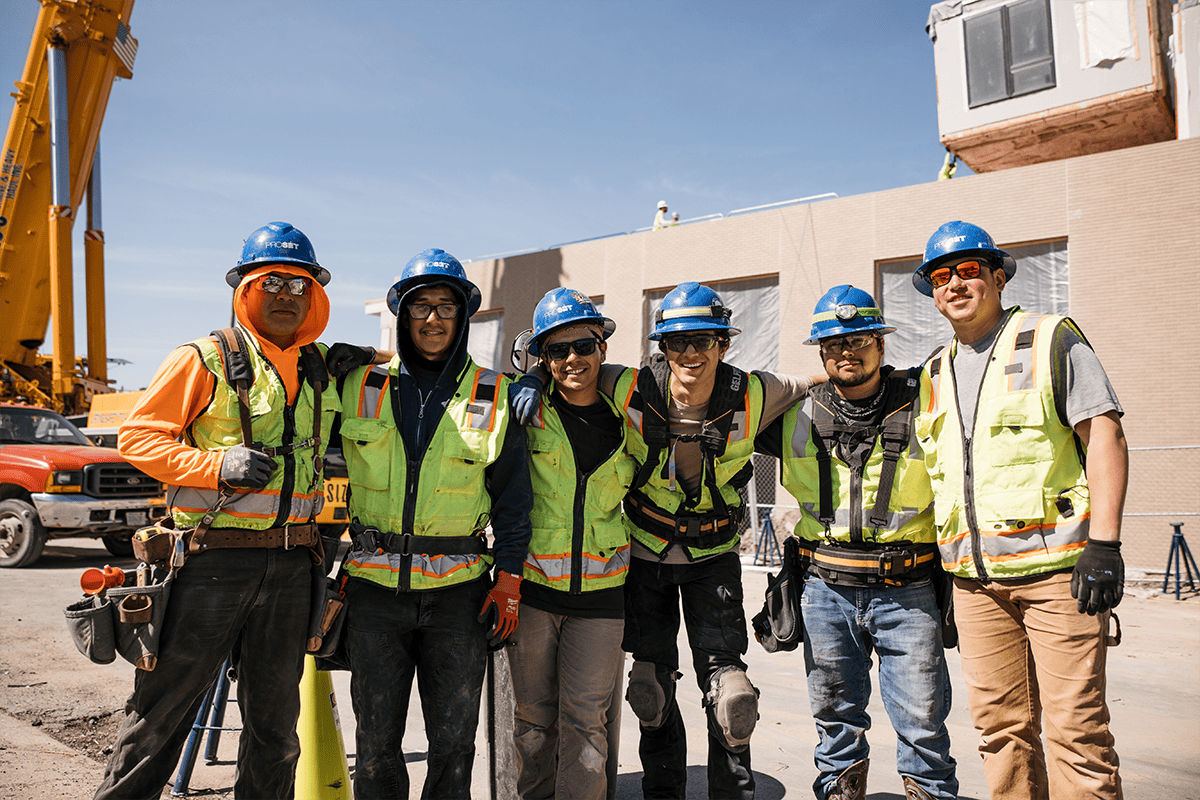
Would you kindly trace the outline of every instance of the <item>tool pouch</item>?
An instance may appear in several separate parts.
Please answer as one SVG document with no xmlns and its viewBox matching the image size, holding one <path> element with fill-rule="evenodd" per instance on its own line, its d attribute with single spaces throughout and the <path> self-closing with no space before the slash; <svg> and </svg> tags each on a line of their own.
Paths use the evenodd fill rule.
<svg viewBox="0 0 1200 800">
<path fill-rule="evenodd" d="M 941 626 L 942 643 L 945 649 L 955 649 L 958 644 L 958 634 L 953 605 L 953 577 L 938 566 L 932 573 L 932 584 L 935 594 Z"/>
<path fill-rule="evenodd" d="M 156 665 L 159 641 L 163 627 L 170 590 L 175 573 L 163 567 L 150 568 L 147 585 L 136 586 L 137 571 L 126 571 L 126 585 L 108 590 L 103 597 L 87 597 L 68 606 L 64 612 L 71 637 L 81 653 L 94 663 L 105 664 L 114 662 L 116 653 L 143 671 L 152 671 Z"/>
<path fill-rule="evenodd" d="M 154 565 L 168 565 L 173 551 L 173 536 L 185 534 L 195 529 L 183 531 L 176 528 L 172 517 L 168 516 L 151 525 L 137 530 L 132 538 L 133 551 L 134 557 L 147 564 Z"/>
<path fill-rule="evenodd" d="M 785 542 L 783 564 L 779 574 L 769 577 L 762 610 L 752 619 L 752 626 L 757 640 L 768 653 L 795 650 L 803 640 L 803 622 L 800 609 L 800 599 L 803 589 L 804 571 L 796 569 L 797 557 L 795 538 L 789 536 Z"/>
<path fill-rule="evenodd" d="M 309 652 L 315 656 L 317 669 L 329 671 L 350 669 L 344 639 L 347 610 L 345 587 L 350 576 L 344 571 L 344 559 L 334 577 L 327 577 L 324 571 L 318 572 L 321 568 L 314 567 L 314 587 L 319 588 L 314 593 L 314 602 L 310 613 Z M 336 543 L 327 549 L 336 553 Z"/>
</svg>

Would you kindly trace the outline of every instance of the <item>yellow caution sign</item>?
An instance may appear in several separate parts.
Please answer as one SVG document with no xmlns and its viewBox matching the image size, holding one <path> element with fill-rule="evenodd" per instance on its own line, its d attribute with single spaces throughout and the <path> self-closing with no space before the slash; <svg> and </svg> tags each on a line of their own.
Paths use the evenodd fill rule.
<svg viewBox="0 0 1200 800">
<path fill-rule="evenodd" d="M 348 766 L 330 673 L 317 669 L 314 657 L 308 654 L 305 658 L 305 669 L 300 686 L 301 708 L 298 729 L 301 753 L 298 761 L 294 795 L 297 800 L 351 800 L 351 789 Z"/>
</svg>

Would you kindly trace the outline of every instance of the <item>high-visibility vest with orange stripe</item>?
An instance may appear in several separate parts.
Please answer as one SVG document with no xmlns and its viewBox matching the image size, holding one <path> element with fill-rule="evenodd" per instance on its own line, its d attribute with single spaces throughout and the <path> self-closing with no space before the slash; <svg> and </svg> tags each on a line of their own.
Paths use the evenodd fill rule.
<svg viewBox="0 0 1200 800">
<path fill-rule="evenodd" d="M 622 424 L 622 444 L 601 464 L 587 476 L 579 472 L 571 444 L 558 412 L 549 402 L 543 402 L 541 416 L 525 429 L 530 453 L 530 468 L 534 499 L 530 517 L 532 533 L 523 571 L 523 579 L 571 594 L 615 587 L 623 584 L 629 567 L 630 541 L 622 516 L 621 505 L 635 474 L 636 464 L 623 444 L 628 435 Z M 614 415 L 621 414 L 615 405 L 604 396 Z"/>
<path fill-rule="evenodd" d="M 811 394 L 785 412 L 782 425 L 781 485 L 799 502 L 801 513 L 794 530 L 796 537 L 808 541 L 851 541 L 851 518 L 858 515 L 865 540 L 880 543 L 910 542 L 930 544 L 934 542 L 932 494 L 924 460 L 914 432 L 896 464 L 891 494 L 888 498 L 887 523 L 875 529 L 868 519 L 876 502 L 884 460 L 883 437 L 876 436 L 873 450 L 865 463 L 857 498 L 853 497 L 854 480 L 849 465 L 838 457 L 836 443 L 830 440 L 823 445 L 830 451 L 831 502 L 834 518 L 827 530 L 820 520 L 820 496 L 819 437 L 812 423 L 815 397 Z M 907 413 L 907 405 L 894 413 Z"/>
<path fill-rule="evenodd" d="M 1054 332 L 1059 323 L 1074 324 L 1064 317 L 1025 313 L 1015 308 L 994 343 L 983 377 L 973 429 L 965 447 L 951 362 L 958 341 L 929 360 L 922 375 L 921 410 L 916 427 L 935 493 L 935 519 L 944 569 L 965 578 L 1019 578 L 1069 568 L 1077 561 L 1087 540 L 1090 514 L 1088 485 L 1072 429 L 1060 422 L 1053 392 L 1051 346 Z"/>
<path fill-rule="evenodd" d="M 286 389 L 276 371 L 259 352 L 253 336 L 246 329 L 247 351 L 255 378 L 248 391 L 253 440 L 269 447 L 300 444 L 293 452 L 273 457 L 277 465 L 265 489 L 237 493 L 226 503 L 210 527 L 262 530 L 287 524 L 304 524 L 319 511 L 324 499 L 321 484 L 313 486 L 314 456 L 322 459 L 339 401 L 332 383 L 327 384 L 322 397 L 321 452 L 313 448 L 313 386 L 302 379 L 298 395 L 289 415 Z M 184 431 L 189 443 L 202 450 L 225 450 L 243 442 L 236 390 L 226 382 L 221 350 L 210 336 L 191 343 L 199 351 L 203 365 L 217 378 L 213 397 L 205 411 Z M 171 493 L 173 519 L 179 528 L 195 526 L 218 499 L 218 491 L 181 487 Z M 325 346 L 318 345 L 324 355 Z"/>
<path fill-rule="evenodd" d="M 487 524 L 493 502 L 485 487 L 485 469 L 500 456 L 509 417 L 508 378 L 478 366 L 469 357 L 460 374 L 457 385 L 418 464 L 415 485 L 410 487 L 410 468 L 403 439 L 394 418 L 391 394 L 400 369 L 399 355 L 386 366 L 363 367 L 351 372 L 343 382 L 341 435 L 350 488 L 348 511 L 350 519 L 387 533 L 455 537 L 469 536 Z M 355 549 L 345 563 L 348 574 L 394 589 L 400 585 L 399 573 L 408 560 L 409 588 L 413 591 L 443 588 L 479 578 L 493 562 L 490 555 L 415 553 L 408 557 L 392 552 L 365 553 Z M 404 524 L 405 501 L 416 503 L 410 526 Z"/>
<path fill-rule="evenodd" d="M 747 373 L 747 386 L 741 407 L 734 410 L 724 453 L 714 460 L 716 485 L 729 509 L 742 504 L 740 494 L 729 482 L 750 460 L 754 452 L 754 438 L 757 434 L 764 407 L 764 393 L 761 380 L 755 375 Z M 673 492 L 668 479 L 662 476 L 663 464 L 670 456 L 670 447 L 661 449 L 658 466 L 640 491 L 654 503 L 671 514 L 712 512 L 715 508 L 708 486 L 702 482 L 700 499 L 694 507 L 685 507 L 686 491 L 679 485 Z M 629 435 L 627 439 L 629 450 L 640 463 L 648 458 L 649 449 L 643 438 L 643 404 L 633 401 L 637 394 L 637 369 L 627 368 L 617 380 L 613 395 L 624 411 Z M 626 525 L 632 537 L 655 553 L 661 553 L 668 547 L 669 542 L 641 528 L 626 517 Z M 726 542 L 711 548 L 686 547 L 690 558 L 695 559 L 726 552 L 737 546 L 741 535 L 734 531 Z"/>
</svg>

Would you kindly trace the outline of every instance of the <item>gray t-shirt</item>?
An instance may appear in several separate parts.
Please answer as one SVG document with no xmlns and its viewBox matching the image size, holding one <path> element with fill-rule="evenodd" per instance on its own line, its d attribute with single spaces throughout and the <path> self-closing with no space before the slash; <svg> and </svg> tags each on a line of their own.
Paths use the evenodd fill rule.
<svg viewBox="0 0 1200 800">
<path fill-rule="evenodd" d="M 1082 339 L 1071 325 L 1059 324 L 1054 331 L 1051 354 L 1054 361 L 1052 379 L 1056 403 L 1060 416 L 1072 428 L 1080 422 L 1113 411 L 1124 414 L 1115 392 L 1098 358 L 1088 343 Z M 971 431 L 974 427 L 977 400 L 984 371 L 989 359 L 994 341 L 1010 315 L 1006 312 L 1000 322 L 985 336 L 973 343 L 959 343 L 953 362 L 957 396 L 964 430 Z"/>
</svg>

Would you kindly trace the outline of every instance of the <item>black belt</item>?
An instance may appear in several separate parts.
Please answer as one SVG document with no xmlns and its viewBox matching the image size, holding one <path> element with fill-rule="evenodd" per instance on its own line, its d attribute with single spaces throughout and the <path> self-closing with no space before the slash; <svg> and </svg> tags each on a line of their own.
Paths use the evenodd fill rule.
<svg viewBox="0 0 1200 800">
<path fill-rule="evenodd" d="M 939 566 L 937 546 L 933 544 L 910 544 L 894 547 L 881 547 L 869 549 L 854 548 L 802 540 L 797 540 L 796 562 L 800 570 L 813 572 L 826 582 L 865 585 L 879 584 L 900 585 L 928 580 Z"/>
<path fill-rule="evenodd" d="M 370 552 L 384 551 L 405 556 L 416 554 L 457 555 L 482 555 L 488 552 L 487 543 L 482 535 L 454 536 L 425 536 L 403 533 L 384 532 L 372 527 L 367 527 L 360 530 L 352 530 L 352 539 L 355 549 Z"/>
<path fill-rule="evenodd" d="M 631 492 L 625 497 L 624 506 L 626 515 L 641 528 L 669 542 L 681 544 L 699 549 L 709 549 L 728 542 L 735 534 L 744 514 L 744 507 L 736 506 L 725 515 L 714 512 L 698 514 L 679 513 L 672 514 L 659 507 L 638 492 Z"/>
</svg>

